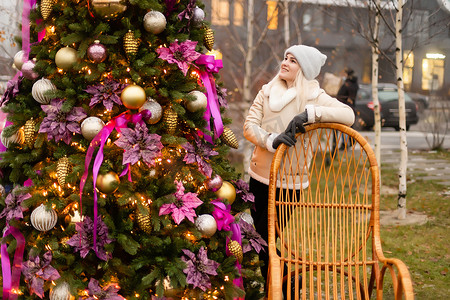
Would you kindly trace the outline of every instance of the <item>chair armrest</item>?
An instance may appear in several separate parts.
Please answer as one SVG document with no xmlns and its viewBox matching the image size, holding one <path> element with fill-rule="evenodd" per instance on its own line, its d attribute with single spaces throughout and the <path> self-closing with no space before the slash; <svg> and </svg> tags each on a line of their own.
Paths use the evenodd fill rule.
<svg viewBox="0 0 450 300">
<path fill-rule="evenodd" d="M 394 287 L 395 299 L 402 299 L 403 294 L 405 300 L 414 300 L 414 295 L 413 288 L 410 273 L 406 265 L 401 260 L 394 258 L 380 258 L 380 262 L 384 264 L 381 270 L 380 282 L 376 285 L 382 288 L 383 284 L 383 280 L 385 271 L 389 269 Z"/>
</svg>

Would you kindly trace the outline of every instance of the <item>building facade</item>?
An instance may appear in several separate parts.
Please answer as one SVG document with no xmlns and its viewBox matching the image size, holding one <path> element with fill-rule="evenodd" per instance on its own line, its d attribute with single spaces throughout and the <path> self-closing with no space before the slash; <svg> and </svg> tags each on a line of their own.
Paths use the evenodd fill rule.
<svg viewBox="0 0 450 300">
<path fill-rule="evenodd" d="M 233 67 L 233 74 L 224 74 L 225 85 L 232 86 L 239 93 L 239 87 L 234 85 L 243 73 L 243 64 L 247 44 L 248 16 L 249 4 L 254 3 L 253 12 L 255 19 L 253 40 L 257 47 L 254 54 L 253 69 L 255 81 L 253 91 L 254 95 L 262 83 L 270 79 L 282 58 L 283 51 L 288 45 L 300 43 L 316 47 L 329 57 L 322 71 L 323 75 L 326 71 L 342 77 L 345 66 L 354 69 L 362 83 L 370 83 L 372 66 L 370 43 L 372 39 L 371 24 L 373 24 L 374 12 L 369 10 L 366 1 L 328 0 L 279 1 L 243 0 L 207 0 L 205 9 L 212 27 L 215 32 L 216 46 L 224 55 L 224 64 L 226 68 Z M 450 53 L 450 9 L 447 0 L 409 0 L 404 7 L 403 49 L 404 59 L 404 82 L 406 90 L 427 94 L 435 93 L 444 96 L 450 96 L 450 66 L 448 62 Z M 384 16 L 381 26 L 379 36 L 381 52 L 379 70 L 380 82 L 396 83 L 395 68 L 395 44 L 393 18 L 395 10 L 390 1 L 382 1 L 384 5 Z M 257 43 L 263 37 L 264 41 Z"/>
</svg>

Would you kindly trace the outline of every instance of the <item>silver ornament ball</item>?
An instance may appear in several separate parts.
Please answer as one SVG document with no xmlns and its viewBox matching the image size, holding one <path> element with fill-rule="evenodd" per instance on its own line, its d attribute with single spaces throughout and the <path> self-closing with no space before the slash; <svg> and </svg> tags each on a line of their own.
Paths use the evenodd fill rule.
<svg viewBox="0 0 450 300">
<path fill-rule="evenodd" d="M 30 80 L 34 80 L 38 78 L 39 75 L 34 71 L 35 64 L 35 60 L 33 59 L 34 60 L 29 60 L 24 63 L 23 64 L 21 68 L 22 74 L 24 77 Z"/>
<path fill-rule="evenodd" d="M 194 8 L 193 15 L 192 19 L 196 26 L 197 25 L 201 25 L 205 18 L 205 13 L 202 9 L 197 6 Z"/>
<path fill-rule="evenodd" d="M 48 91 L 54 91 L 57 89 L 56 87 L 49 79 L 41 78 L 34 83 L 32 89 L 32 95 L 34 99 L 38 102 L 42 104 L 47 104 L 51 102 L 52 97 L 45 95 Z"/>
<path fill-rule="evenodd" d="M 30 218 L 32 225 L 36 230 L 43 231 L 47 231 L 51 229 L 56 225 L 57 221 L 57 216 L 56 212 L 52 209 L 51 210 L 47 210 L 45 206 L 42 204 L 40 206 L 33 210 L 33 211 Z"/>
<path fill-rule="evenodd" d="M 20 71 L 24 63 L 24 52 L 25 51 L 21 50 L 15 54 L 13 61 L 15 67 Z"/>
<path fill-rule="evenodd" d="M 158 34 L 165 30 L 167 22 L 165 17 L 161 12 L 157 11 L 149 11 L 144 17 L 143 21 L 145 30 L 154 34 Z"/>
<path fill-rule="evenodd" d="M 213 236 L 217 230 L 217 223 L 215 219 L 212 215 L 206 214 L 202 214 L 197 217 L 195 221 L 195 225 L 197 229 L 204 237 L 209 238 Z"/>
<path fill-rule="evenodd" d="M 70 300 L 75 298 L 71 295 L 70 290 L 69 284 L 66 282 L 62 282 L 58 284 L 53 288 L 51 289 L 50 294 L 50 300 Z"/>
<path fill-rule="evenodd" d="M 189 93 L 189 95 L 193 95 L 195 98 L 195 100 L 186 102 L 186 107 L 190 112 L 194 112 L 198 111 L 207 107 L 207 99 L 206 95 L 202 92 L 198 91 L 193 91 Z"/>
<path fill-rule="evenodd" d="M 151 98 L 147 98 L 147 101 L 139 108 L 139 112 L 143 111 L 144 110 L 149 110 L 151 114 L 150 118 L 146 121 L 149 124 L 155 124 L 161 120 L 162 114 L 163 111 L 161 106 L 158 102 Z"/>
<path fill-rule="evenodd" d="M 0 135 L 0 140 L 3 145 L 7 148 L 13 143 L 20 144 L 24 143 L 25 138 L 23 129 L 19 129 L 18 131 L 11 136 L 9 137 L 5 137 L 4 133 L 5 131 L 3 130 Z"/>
<path fill-rule="evenodd" d="M 105 124 L 100 118 L 91 116 L 85 119 L 81 124 L 81 132 L 84 138 L 85 138 L 90 141 L 91 140 L 102 130 L 105 125 Z"/>
</svg>

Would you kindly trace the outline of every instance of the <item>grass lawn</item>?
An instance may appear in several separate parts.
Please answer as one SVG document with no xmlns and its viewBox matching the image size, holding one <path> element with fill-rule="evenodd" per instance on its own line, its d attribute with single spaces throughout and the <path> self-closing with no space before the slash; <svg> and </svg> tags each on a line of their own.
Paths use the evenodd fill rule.
<svg viewBox="0 0 450 300">
<path fill-rule="evenodd" d="M 396 226 L 382 226 L 381 234 L 383 249 L 387 257 L 395 257 L 403 260 L 410 270 L 413 282 L 416 299 L 448 299 L 450 292 L 449 270 L 450 266 L 450 241 L 449 237 L 450 219 L 450 202 L 449 187 L 430 181 L 421 180 L 419 173 L 408 174 L 407 197 L 407 209 L 426 213 L 431 219 L 424 225 Z M 382 165 L 382 184 L 391 188 L 398 188 L 397 166 Z M 385 195 L 381 194 L 381 210 L 392 210 L 396 208 L 397 195 Z M 433 158 L 445 159 L 450 166 L 450 152 L 438 152 L 422 154 L 420 155 L 434 156 Z M 392 294 L 385 299 L 393 299 Z"/>
</svg>

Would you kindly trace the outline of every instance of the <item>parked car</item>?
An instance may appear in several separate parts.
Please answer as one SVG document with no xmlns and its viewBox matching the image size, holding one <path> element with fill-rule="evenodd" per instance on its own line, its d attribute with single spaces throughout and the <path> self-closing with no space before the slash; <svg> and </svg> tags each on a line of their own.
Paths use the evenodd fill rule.
<svg viewBox="0 0 450 300">
<path fill-rule="evenodd" d="M 429 96 L 418 93 L 416 93 L 408 92 L 408 94 L 416 104 L 417 106 L 419 114 L 421 112 L 422 112 L 429 107 Z"/>
<path fill-rule="evenodd" d="M 381 123 L 382 127 L 392 127 L 399 131 L 398 91 L 396 85 L 380 83 L 378 87 L 378 96 L 380 105 Z M 373 128 L 374 124 L 374 106 L 372 96 L 371 85 L 360 85 L 355 106 L 356 121 L 355 122 L 355 128 L 362 130 L 369 130 Z M 418 120 L 417 108 L 416 104 L 406 92 L 405 94 L 406 131 L 407 129 L 408 131 L 411 125 L 417 124 Z"/>
</svg>

